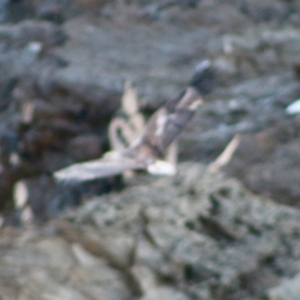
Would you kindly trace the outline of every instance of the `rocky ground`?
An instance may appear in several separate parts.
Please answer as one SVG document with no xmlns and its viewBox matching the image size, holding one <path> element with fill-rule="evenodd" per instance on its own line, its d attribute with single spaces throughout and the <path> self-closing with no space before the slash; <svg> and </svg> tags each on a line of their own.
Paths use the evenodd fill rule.
<svg viewBox="0 0 300 300">
<path fill-rule="evenodd" d="M 300 6 L 297 1 L 217 0 L 103 1 L 99 0 L 81 1 L 0 0 L 0 162 L 0 204 L 2 227 L 0 234 L 0 299 L 108 299 L 202 299 L 291 300 L 300 298 L 300 221 L 300 171 L 300 116 L 287 114 L 286 107 L 300 97 L 299 69 L 300 31 Z M 140 174 L 125 184 L 112 178 L 75 186 L 59 185 L 52 178 L 53 171 L 75 162 L 98 158 L 108 149 L 107 124 L 119 107 L 125 80 L 132 81 L 138 92 L 142 110 L 147 116 L 167 99 L 177 94 L 190 78 L 196 66 L 205 59 L 212 59 L 218 78 L 216 87 L 179 139 L 179 172 L 174 178 L 155 178 Z M 220 171 L 214 173 L 206 166 L 216 159 L 236 134 L 240 134 L 240 143 L 228 164 Z"/>
</svg>

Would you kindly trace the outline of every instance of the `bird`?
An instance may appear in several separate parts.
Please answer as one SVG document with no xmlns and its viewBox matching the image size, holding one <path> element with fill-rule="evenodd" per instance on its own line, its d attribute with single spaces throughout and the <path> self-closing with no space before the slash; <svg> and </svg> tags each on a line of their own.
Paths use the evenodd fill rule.
<svg viewBox="0 0 300 300">
<path fill-rule="evenodd" d="M 198 106 L 203 104 L 205 95 L 212 91 L 215 81 L 215 73 L 211 60 L 205 60 L 197 66 L 196 71 L 186 88 L 176 97 L 164 103 L 149 119 L 140 135 L 133 140 L 129 146 L 123 149 L 110 151 L 106 153 L 98 159 L 75 164 L 57 171 L 54 173 L 54 177 L 57 181 L 62 182 L 76 183 L 109 177 L 121 174 L 127 171 L 145 171 L 153 175 L 164 175 L 171 176 L 176 174 L 176 166 L 164 159 L 165 154 L 170 146 L 177 138 L 180 133 L 193 117 Z"/>
</svg>

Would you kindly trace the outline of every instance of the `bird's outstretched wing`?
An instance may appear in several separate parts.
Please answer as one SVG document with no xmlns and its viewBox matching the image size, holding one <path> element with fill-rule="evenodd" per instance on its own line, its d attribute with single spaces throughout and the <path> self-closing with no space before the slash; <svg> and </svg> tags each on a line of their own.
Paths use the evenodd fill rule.
<svg viewBox="0 0 300 300">
<path fill-rule="evenodd" d="M 182 130 L 193 117 L 198 106 L 204 102 L 203 96 L 210 92 L 213 86 L 215 75 L 210 61 L 204 61 L 198 68 L 196 73 L 191 80 L 187 88 L 177 97 L 167 102 L 159 109 L 154 114 L 147 123 L 145 131 L 141 138 L 137 140 L 137 142 L 131 146 L 138 151 L 147 152 L 160 159 L 164 157 L 167 149 L 177 137 Z"/>
<path fill-rule="evenodd" d="M 61 182 L 70 183 L 82 182 L 89 181 L 96 179 L 104 178 L 121 174 L 127 171 L 140 170 L 147 170 L 149 174 L 160 175 L 174 175 L 176 171 L 174 165 L 166 161 L 158 160 L 152 160 L 146 161 L 126 157 L 121 154 L 117 154 L 118 158 L 113 157 L 113 159 L 105 157 L 101 159 L 98 159 L 86 162 L 74 164 L 68 167 L 62 169 L 54 173 L 55 179 Z"/>
<path fill-rule="evenodd" d="M 59 181 L 69 183 L 81 182 L 113 176 L 124 173 L 125 171 L 134 170 L 144 169 L 147 167 L 144 163 L 134 159 L 130 158 L 121 157 L 118 159 L 112 159 L 114 160 L 106 159 L 98 159 L 86 162 L 74 164 L 70 166 L 60 170 L 54 173 L 54 177 Z"/>
</svg>

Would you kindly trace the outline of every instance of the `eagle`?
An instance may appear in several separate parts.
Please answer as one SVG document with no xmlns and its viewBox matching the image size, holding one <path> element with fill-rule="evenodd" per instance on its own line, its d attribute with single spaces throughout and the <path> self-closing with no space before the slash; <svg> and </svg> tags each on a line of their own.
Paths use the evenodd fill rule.
<svg viewBox="0 0 300 300">
<path fill-rule="evenodd" d="M 199 64 L 194 75 L 185 89 L 176 97 L 171 100 L 167 101 L 153 114 L 145 125 L 140 125 L 141 128 L 137 128 L 138 135 L 131 141 L 129 145 L 122 145 L 104 154 L 101 158 L 81 163 L 77 163 L 57 171 L 54 174 L 55 179 L 60 182 L 68 182 L 72 183 L 89 181 L 93 180 L 122 174 L 128 171 L 136 171 L 143 170 L 154 175 L 174 175 L 176 172 L 176 166 L 169 161 L 164 159 L 168 150 L 177 138 L 179 134 L 187 124 L 193 117 L 198 106 L 204 102 L 204 96 L 212 90 L 215 76 L 212 64 L 208 59 Z M 136 105 L 133 103 L 127 107 L 133 113 L 137 113 Z M 135 124 L 144 124 L 140 121 Z"/>
</svg>

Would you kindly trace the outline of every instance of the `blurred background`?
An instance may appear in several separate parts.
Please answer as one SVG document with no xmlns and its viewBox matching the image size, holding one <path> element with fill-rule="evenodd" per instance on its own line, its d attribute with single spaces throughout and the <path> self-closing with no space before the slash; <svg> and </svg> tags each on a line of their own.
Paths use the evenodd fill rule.
<svg viewBox="0 0 300 300">
<path fill-rule="evenodd" d="M 216 87 L 179 139 L 179 166 L 187 164 L 200 166 L 214 162 L 235 135 L 240 134 L 241 140 L 234 154 L 222 171 L 248 190 L 262 199 L 271 198 L 277 208 L 283 203 L 285 214 L 297 214 L 300 206 L 300 108 L 289 106 L 300 98 L 300 2 L 295 0 L 110 0 L 0 0 L 0 214 L 5 248 L 13 235 L 10 226 L 24 228 L 51 221 L 65 211 L 90 202 L 92 197 L 126 190 L 126 186 L 118 179 L 111 178 L 74 186 L 57 184 L 52 177 L 53 172 L 70 164 L 97 158 L 109 149 L 107 127 L 112 117 L 119 109 L 125 81 L 132 82 L 137 91 L 141 110 L 147 117 L 166 101 L 177 95 L 190 79 L 197 65 L 206 59 L 212 60 L 217 76 Z M 277 274 L 287 274 L 277 265 L 272 269 L 274 256 L 263 262 L 269 266 L 264 270 L 269 281 L 265 286 L 253 286 L 239 273 L 237 290 L 248 291 L 243 294 L 232 292 L 230 282 L 225 294 L 222 288 L 211 294 L 202 291 L 198 296 L 183 296 L 175 299 L 263 299 L 261 290 L 278 283 Z M 124 298 L 120 296 L 99 298 L 67 296 L 62 292 L 51 299 L 134 299 L 132 295 Z M 205 281 L 207 277 L 206 271 L 185 268 L 185 276 Z M 183 291 L 182 282 L 165 274 L 162 282 L 175 283 Z M 290 262 L 289 276 L 299 272 L 292 266 L 300 258 L 295 254 L 295 259 Z M 236 239 L 231 229 L 220 235 L 227 239 Z M 198 193 L 197 189 L 188 190 L 184 188 L 178 195 Z M 200 175 L 184 168 L 187 178 Z M 215 226 L 200 218 L 210 229 Z M 166 299 L 160 295 L 145 299 Z M 148 179 L 136 179 L 138 185 Z M 290 246 L 289 252 L 300 251 Z M 268 299 L 281 299 L 270 294 Z M 277 245 L 273 250 L 284 242 L 279 239 Z M 249 271 L 255 269 L 246 264 Z M 257 230 L 253 221 L 253 232 Z M 216 280 L 209 283 L 211 288 Z"/>
</svg>

